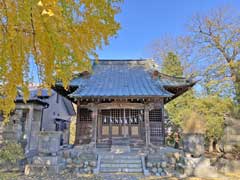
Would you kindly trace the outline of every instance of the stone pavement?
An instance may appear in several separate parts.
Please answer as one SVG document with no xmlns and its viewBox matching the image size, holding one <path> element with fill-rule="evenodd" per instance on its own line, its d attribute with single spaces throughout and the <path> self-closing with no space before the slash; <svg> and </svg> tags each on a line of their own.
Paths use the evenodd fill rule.
<svg viewBox="0 0 240 180">
<path fill-rule="evenodd" d="M 103 174 L 99 175 L 104 179 L 102 180 L 143 180 L 145 178 L 142 173 L 140 174 Z"/>
<path fill-rule="evenodd" d="M 26 176 L 22 175 L 18 176 L 18 178 L 15 177 L 11 179 L 18 180 L 143 180 L 144 178 L 145 177 L 141 174 L 101 174 L 96 176 L 92 175 L 78 175 L 68 174 L 69 173 L 65 174 L 52 176 Z"/>
</svg>

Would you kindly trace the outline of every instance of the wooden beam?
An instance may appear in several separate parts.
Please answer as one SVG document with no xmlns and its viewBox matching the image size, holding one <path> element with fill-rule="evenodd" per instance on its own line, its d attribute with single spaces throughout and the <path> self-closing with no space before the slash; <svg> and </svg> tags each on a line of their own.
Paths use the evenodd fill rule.
<svg viewBox="0 0 240 180">
<path fill-rule="evenodd" d="M 134 103 L 118 102 L 114 102 L 112 103 L 101 103 L 97 105 L 97 108 L 100 109 L 124 109 L 122 108 L 129 109 L 144 109 L 144 104 L 140 103 Z"/>
</svg>

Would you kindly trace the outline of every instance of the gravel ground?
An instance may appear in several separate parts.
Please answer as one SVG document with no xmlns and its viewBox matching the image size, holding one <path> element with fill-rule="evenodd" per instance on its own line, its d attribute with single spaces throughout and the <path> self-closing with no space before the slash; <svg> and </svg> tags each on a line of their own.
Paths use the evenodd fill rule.
<svg viewBox="0 0 240 180">
<path fill-rule="evenodd" d="M 176 178 L 163 178 L 154 176 L 146 177 L 145 177 L 141 174 L 125 174 L 121 173 L 117 174 L 101 174 L 97 176 L 91 175 L 76 175 L 69 173 L 62 174 L 55 176 L 36 176 L 32 177 L 28 176 L 24 176 L 23 174 L 19 173 L 1 173 L 0 171 L 0 180 L 179 180 Z M 238 174 L 228 174 L 227 179 L 217 179 L 220 180 L 240 180 L 240 173 L 236 173 Z M 204 179 L 192 177 L 193 178 L 187 178 L 183 180 L 211 180 L 209 179 Z M 216 179 L 211 179 L 214 180 L 218 180 Z"/>
<path fill-rule="evenodd" d="M 52 176 L 25 176 L 21 174 L 7 173 L 9 174 L 3 173 L 5 174 L 0 174 L 0 180 L 143 180 L 144 178 L 145 177 L 141 174 L 103 174 L 95 176 L 93 175 L 76 175 L 70 174 L 70 173 Z"/>
</svg>

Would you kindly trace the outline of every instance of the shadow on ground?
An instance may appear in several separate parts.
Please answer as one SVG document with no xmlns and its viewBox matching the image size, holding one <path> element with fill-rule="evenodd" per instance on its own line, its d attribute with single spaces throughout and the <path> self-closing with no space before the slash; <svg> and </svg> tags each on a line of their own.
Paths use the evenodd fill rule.
<svg viewBox="0 0 240 180">
<path fill-rule="evenodd" d="M 172 177 L 165 178 L 153 176 L 145 177 L 141 174 L 125 174 L 121 173 L 115 174 L 103 174 L 95 176 L 96 175 L 75 175 L 67 173 L 65 174 L 63 173 L 59 175 L 47 176 L 25 176 L 21 173 L 17 172 L 11 172 L 5 173 L 7 172 L 1 172 L 0 175 L 0 180 L 178 180 L 178 178 Z M 226 174 L 228 180 L 239 180 L 240 178 L 240 172 L 238 173 L 230 174 Z M 190 178 L 185 178 L 182 180 L 226 180 L 226 179 L 207 179 L 192 177 L 188 177 Z"/>
</svg>

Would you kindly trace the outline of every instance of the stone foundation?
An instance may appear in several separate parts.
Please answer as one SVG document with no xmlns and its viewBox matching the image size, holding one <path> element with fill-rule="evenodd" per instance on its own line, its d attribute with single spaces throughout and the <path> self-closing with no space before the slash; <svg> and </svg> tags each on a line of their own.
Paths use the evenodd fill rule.
<svg viewBox="0 0 240 180">
<path fill-rule="evenodd" d="M 204 148 L 204 138 L 203 134 L 196 134 L 190 133 L 188 134 L 183 134 L 183 146 L 184 152 L 190 153 L 193 157 L 199 157 L 204 154 L 205 149 Z"/>
<path fill-rule="evenodd" d="M 223 176 L 218 172 L 216 167 L 211 165 L 210 160 L 211 159 L 206 158 L 203 156 L 196 158 L 189 156 L 185 156 L 184 158 L 183 156 L 183 160 L 181 163 L 177 163 L 176 168 L 180 174 L 177 175 L 180 177 L 185 177 L 194 176 L 202 178 L 220 178 Z"/>
<path fill-rule="evenodd" d="M 66 163 L 62 157 L 57 155 L 60 149 L 60 137 L 61 133 L 56 131 L 50 132 L 45 131 L 43 132 L 39 132 L 39 133 L 38 154 L 32 158 L 32 159 L 31 163 L 26 166 L 25 169 L 25 174 L 28 175 L 51 174 L 57 174 L 66 167 Z"/>
<path fill-rule="evenodd" d="M 61 132 L 57 131 L 42 131 L 44 132 L 39 132 L 39 136 L 38 151 L 41 154 L 51 154 L 56 155 L 56 154 L 60 149 L 60 140 Z"/>
<path fill-rule="evenodd" d="M 219 172 L 224 173 L 239 173 L 240 171 L 240 161 L 238 160 L 229 160 L 221 158 L 221 159 L 218 160 L 215 165 Z"/>
<path fill-rule="evenodd" d="M 232 173 L 234 168 L 237 172 L 237 168 L 240 167 L 240 162 L 238 161 L 234 162 L 232 165 L 230 161 L 227 162 L 222 160 L 221 159 L 218 163 L 212 164 L 210 159 L 203 156 L 197 157 L 192 157 L 192 154 L 184 152 L 181 150 L 168 147 L 164 147 L 159 150 L 148 154 L 145 160 L 147 169 L 151 175 L 172 177 L 171 176 L 179 178 L 184 178 L 192 176 L 202 178 L 223 178 L 221 179 L 227 178 L 221 173 L 229 172 L 230 168 Z"/>
<path fill-rule="evenodd" d="M 78 174 L 84 173 L 91 174 L 92 174 L 94 170 L 97 166 L 97 159 L 98 157 L 95 152 L 90 150 L 86 151 L 89 147 L 84 147 L 84 145 L 80 147 L 78 147 L 78 146 L 72 149 L 64 150 L 61 152 L 60 153 L 66 163 L 66 169 L 71 172 Z"/>
<path fill-rule="evenodd" d="M 224 152 L 230 152 L 234 149 L 236 145 L 240 146 L 240 121 L 239 119 L 235 119 L 230 117 L 225 117 L 225 122 L 224 135 L 221 142 L 221 145 Z"/>
<path fill-rule="evenodd" d="M 183 151 L 169 147 L 165 147 L 161 149 L 151 153 L 147 155 L 146 160 L 146 166 L 148 170 L 152 175 L 163 176 L 172 176 L 176 174 L 176 163 L 180 161 L 184 154 Z"/>
<path fill-rule="evenodd" d="M 42 156 L 34 156 L 33 159 L 32 164 L 26 165 L 25 170 L 25 174 L 28 175 L 36 175 L 49 174 L 51 175 L 60 173 L 61 171 L 65 169 L 66 165 L 66 164 L 63 158 L 56 156 L 46 156 L 40 157 Z"/>
</svg>

